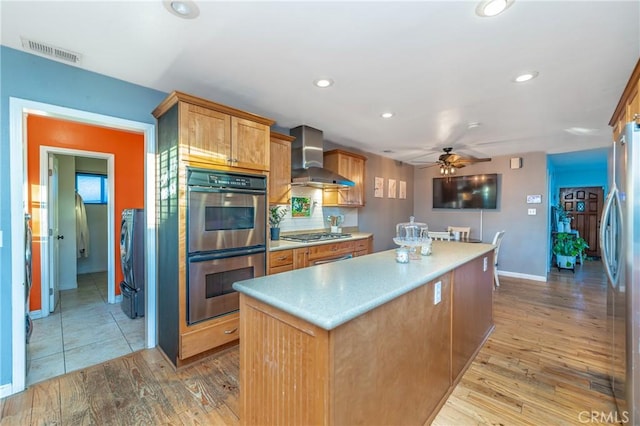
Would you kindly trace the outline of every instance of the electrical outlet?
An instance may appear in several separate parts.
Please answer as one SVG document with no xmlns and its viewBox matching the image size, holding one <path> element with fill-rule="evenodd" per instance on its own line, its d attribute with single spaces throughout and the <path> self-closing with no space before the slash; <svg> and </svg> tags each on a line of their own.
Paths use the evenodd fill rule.
<svg viewBox="0 0 640 426">
<path fill-rule="evenodd" d="M 441 281 L 439 281 L 435 283 L 434 290 L 434 305 L 440 303 L 441 299 Z"/>
<path fill-rule="evenodd" d="M 537 213 L 537 212 L 536 208 L 529 208 L 528 211 L 528 215 L 536 215 Z"/>
<path fill-rule="evenodd" d="M 483 259 L 483 271 L 485 271 L 486 272 L 488 268 L 488 259 L 489 258 L 485 257 Z"/>
</svg>

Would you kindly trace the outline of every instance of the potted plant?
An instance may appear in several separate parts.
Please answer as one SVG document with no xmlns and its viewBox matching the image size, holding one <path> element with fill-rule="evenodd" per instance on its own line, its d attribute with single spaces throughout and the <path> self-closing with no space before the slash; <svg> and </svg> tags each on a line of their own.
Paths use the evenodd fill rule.
<svg viewBox="0 0 640 426">
<path fill-rule="evenodd" d="M 571 230 L 570 223 L 572 218 L 569 212 L 565 210 L 561 202 L 558 202 L 556 209 L 558 217 L 558 232 L 568 232 Z"/>
<path fill-rule="evenodd" d="M 287 212 L 287 208 L 284 206 L 279 206 L 269 206 L 269 220 L 271 240 L 279 240 L 280 224 Z"/>
<path fill-rule="evenodd" d="M 552 250 L 556 257 L 557 268 L 573 269 L 575 268 L 576 256 L 582 253 L 585 249 L 589 247 L 584 239 L 574 234 L 568 233 L 558 233 L 555 238 Z"/>
</svg>

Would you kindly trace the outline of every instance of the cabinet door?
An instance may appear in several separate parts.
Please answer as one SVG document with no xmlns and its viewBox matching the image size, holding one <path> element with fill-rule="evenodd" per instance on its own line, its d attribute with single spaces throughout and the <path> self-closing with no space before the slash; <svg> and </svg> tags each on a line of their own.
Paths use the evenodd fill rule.
<svg viewBox="0 0 640 426">
<path fill-rule="evenodd" d="M 272 204 L 288 204 L 290 200 L 291 166 L 291 142 L 294 138 L 289 136 L 271 132 L 270 143 L 270 164 L 269 187 L 269 202 Z"/>
<path fill-rule="evenodd" d="M 194 156 L 215 164 L 220 164 L 227 165 L 231 154 L 231 143 L 230 130 L 231 116 L 205 108 L 183 102 L 180 104 L 182 144 L 186 147 L 188 155 Z"/>
<path fill-rule="evenodd" d="M 356 207 L 364 205 L 364 170 L 365 158 L 359 155 L 339 150 L 333 150 L 325 153 L 324 160 L 324 167 L 333 171 L 353 181 L 356 185 L 350 189 L 338 190 L 332 189 L 323 191 L 323 204 L 329 206 L 341 206 Z"/>
<path fill-rule="evenodd" d="M 348 168 L 347 177 L 355 183 L 355 186 L 349 190 L 343 191 L 348 194 L 347 196 L 348 204 L 355 206 L 364 206 L 364 159 L 353 157 L 349 157 L 348 162 Z"/>
<path fill-rule="evenodd" d="M 269 170 L 270 150 L 270 130 L 268 126 L 248 120 L 235 117 L 231 117 L 231 131 L 232 145 L 231 166 L 245 168 L 260 170 Z"/>
</svg>

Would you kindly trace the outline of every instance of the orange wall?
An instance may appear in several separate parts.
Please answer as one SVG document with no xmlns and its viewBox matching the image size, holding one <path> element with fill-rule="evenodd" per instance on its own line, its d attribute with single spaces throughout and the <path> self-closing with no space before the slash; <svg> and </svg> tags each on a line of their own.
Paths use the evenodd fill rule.
<svg viewBox="0 0 640 426">
<path fill-rule="evenodd" d="M 32 217 L 33 237 L 33 260 L 32 287 L 30 301 L 30 310 L 41 310 L 41 266 L 40 243 L 46 234 L 40 230 L 39 216 L 40 190 L 40 146 L 47 146 L 114 154 L 115 182 L 115 228 L 114 233 L 115 285 L 116 291 L 119 295 L 119 284 L 122 280 L 119 249 L 121 211 L 126 208 L 144 208 L 144 134 L 128 132 L 34 115 L 29 115 L 27 119 L 27 162 L 28 189 L 27 200 Z"/>
</svg>

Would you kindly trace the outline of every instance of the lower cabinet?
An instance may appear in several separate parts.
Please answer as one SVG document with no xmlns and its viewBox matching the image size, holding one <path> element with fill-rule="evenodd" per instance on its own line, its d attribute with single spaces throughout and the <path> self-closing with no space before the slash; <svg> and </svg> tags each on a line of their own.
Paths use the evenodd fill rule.
<svg viewBox="0 0 640 426">
<path fill-rule="evenodd" d="M 350 255 L 354 257 L 361 256 L 368 254 L 372 251 L 372 237 L 369 238 L 333 243 L 314 245 L 307 247 L 293 249 L 270 251 L 269 256 L 268 273 L 269 275 L 293 270 L 337 260 L 343 257 Z"/>
</svg>

